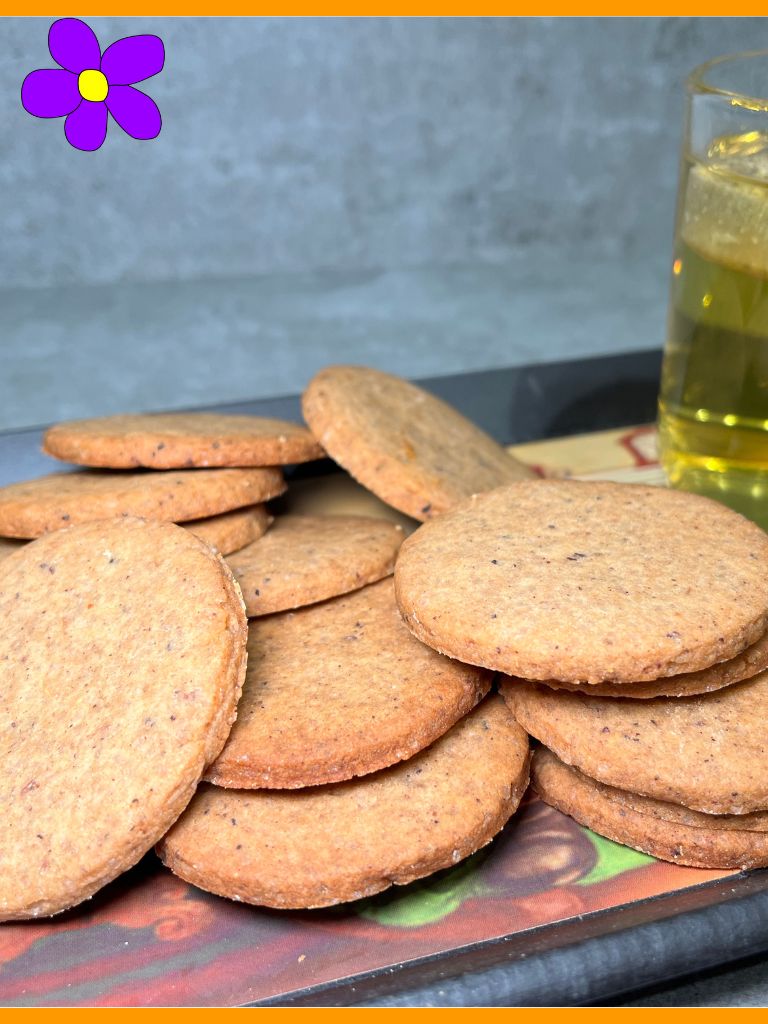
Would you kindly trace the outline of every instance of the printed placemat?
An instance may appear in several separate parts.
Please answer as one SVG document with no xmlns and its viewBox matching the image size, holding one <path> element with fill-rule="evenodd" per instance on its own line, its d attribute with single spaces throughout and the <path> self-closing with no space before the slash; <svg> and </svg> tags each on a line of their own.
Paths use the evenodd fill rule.
<svg viewBox="0 0 768 1024">
<path fill-rule="evenodd" d="M 493 843 L 454 868 L 365 900 L 324 911 L 278 912 L 237 904 L 196 890 L 167 872 L 153 854 L 84 905 L 50 920 L 4 924 L 0 929 L 0 1004 L 8 1006 L 73 1005 L 236 1005 L 283 997 L 312 987 L 457 950 L 471 945 L 682 890 L 736 873 L 685 868 L 663 863 L 597 836 L 535 798 L 529 798 Z M 515 446 L 514 453 L 546 474 L 664 483 L 655 458 L 655 429 L 645 426 Z M 413 526 L 341 473 L 295 483 L 286 504 L 294 511 L 382 514 Z"/>
</svg>

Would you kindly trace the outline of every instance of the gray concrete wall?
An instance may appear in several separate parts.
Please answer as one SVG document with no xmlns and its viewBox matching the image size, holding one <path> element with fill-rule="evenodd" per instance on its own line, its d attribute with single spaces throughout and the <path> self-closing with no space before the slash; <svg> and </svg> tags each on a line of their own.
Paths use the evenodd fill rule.
<svg viewBox="0 0 768 1024">
<path fill-rule="evenodd" d="M 361 362 L 406 375 L 430 375 L 661 346 L 663 337 L 682 108 L 682 80 L 690 67 L 718 53 L 768 44 L 764 19 L 194 19 L 92 18 L 103 47 L 125 34 L 156 31 L 166 43 L 167 67 L 144 87 L 160 105 L 165 125 L 158 140 L 138 144 L 113 126 L 101 151 L 78 153 L 65 142 L 62 122 L 32 119 L 20 106 L 19 89 L 26 72 L 53 64 L 47 52 L 48 19 L 0 19 L 0 429 L 78 416 L 236 401 L 301 390 L 314 370 L 329 362 Z"/>
<path fill-rule="evenodd" d="M 20 108 L 18 87 L 29 69 L 53 65 L 46 50 L 48 19 L 4 19 L 0 24 L 0 174 L 0 280 L 3 287 L 215 277 L 324 269 L 401 267 L 505 260 L 511 252 L 533 243 L 592 248 L 627 257 L 668 251 L 681 117 L 681 81 L 688 68 L 722 51 L 753 47 L 768 36 L 762 19 L 649 18 L 645 19 L 159 19 L 89 18 L 103 46 L 124 34 L 151 30 L 163 36 L 168 54 L 164 72 L 145 86 L 161 107 L 165 126 L 156 142 L 135 143 L 113 125 L 104 148 L 92 155 L 76 152 L 63 141 L 63 123 L 32 119 Z"/>
</svg>

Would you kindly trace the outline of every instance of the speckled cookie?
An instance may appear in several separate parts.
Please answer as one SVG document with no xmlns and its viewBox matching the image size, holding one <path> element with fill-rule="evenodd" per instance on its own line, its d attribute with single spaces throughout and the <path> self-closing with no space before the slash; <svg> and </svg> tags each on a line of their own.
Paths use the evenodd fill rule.
<svg viewBox="0 0 768 1024">
<path fill-rule="evenodd" d="M 240 901 L 282 908 L 322 907 L 367 896 L 397 884 L 404 884 L 456 863 L 490 841 L 516 809 L 528 782 L 528 740 L 498 697 L 490 697 L 459 722 L 446 735 L 408 761 L 360 779 L 297 791 L 231 790 L 202 786 L 187 810 L 159 845 L 158 853 L 172 871 L 198 887 Z"/>
<path fill-rule="evenodd" d="M 397 552 L 403 539 L 402 528 L 387 521 L 355 516 L 303 516 L 285 515 L 277 518 L 265 536 L 228 558 L 228 562 L 241 588 L 249 617 L 300 607 L 352 591 L 392 573 Z"/>
<path fill-rule="evenodd" d="M 768 816 L 761 814 L 743 816 L 709 815 L 683 810 L 656 800 L 641 797 L 596 782 L 575 769 L 564 764 L 545 748 L 538 748 L 534 753 L 531 772 L 533 788 L 543 800 L 599 834 L 663 860 L 696 867 L 749 869 L 768 865 Z"/>
<path fill-rule="evenodd" d="M 480 496 L 418 529 L 402 546 L 396 569 L 397 601 L 408 624 L 418 638 L 452 657 L 529 679 L 598 682 L 639 682 L 700 670 L 734 657 L 765 634 L 768 623 L 768 535 L 740 515 L 709 499 L 670 489 L 602 482 L 540 480 L 514 484 Z"/>
<path fill-rule="evenodd" d="M 272 517 L 263 503 L 209 517 L 185 522 L 183 526 L 223 555 L 234 553 L 261 537 L 267 530 L 272 521 Z"/>
<path fill-rule="evenodd" d="M 281 471 L 274 468 L 253 468 L 129 473 L 125 472 L 91 471 L 52 474 L 0 488 L 0 536 L 30 538 L 74 524 L 122 515 L 129 515 L 174 522 L 180 522 L 211 516 L 244 506 L 263 502 L 284 492 L 285 486 Z"/>
<path fill-rule="evenodd" d="M 58 459 L 90 467 L 120 469 L 172 469 L 198 467 L 259 467 L 300 463 L 323 457 L 325 453 L 306 427 L 286 421 L 253 416 L 212 413 L 165 413 L 155 414 L 121 415 L 60 423 L 48 429 L 43 438 L 43 451 Z"/>
<path fill-rule="evenodd" d="M 503 679 L 499 689 L 523 728 L 553 751 L 562 760 L 604 784 L 711 814 L 743 814 L 768 809 L 768 671 L 754 678 L 708 694 L 678 698 L 659 698 L 642 700 L 595 697 L 555 690 L 520 680 Z"/>
<path fill-rule="evenodd" d="M 0 880 L 0 921 L 51 915 L 81 902 L 138 860 L 164 833 L 188 803 L 207 764 L 217 756 L 231 727 L 244 676 L 247 626 L 239 592 L 221 557 L 187 531 L 170 524 L 127 518 L 75 526 L 43 537 L 0 562 L 0 656 L 3 684 L 0 700 L 0 805 L 4 817 Z"/>
<path fill-rule="evenodd" d="M 410 757 L 442 735 L 489 691 L 491 677 L 488 672 L 445 658 L 413 638 L 398 614 L 391 578 L 305 609 L 252 620 L 249 628 L 248 671 L 236 723 L 221 754 L 206 773 L 208 781 L 231 788 L 295 788 L 339 781 L 369 773 Z"/>
<path fill-rule="evenodd" d="M 14 553 L 24 546 L 25 541 L 1 538 L 0 539 L 0 560 Z"/>
<path fill-rule="evenodd" d="M 301 401 L 305 421 L 330 456 L 380 499 L 419 521 L 438 515 L 470 495 L 488 490 L 507 482 L 533 476 L 534 472 L 506 452 L 497 442 L 445 402 L 404 379 L 374 369 L 351 366 L 334 366 L 323 369 L 312 379 Z"/>
<path fill-rule="evenodd" d="M 575 683 L 556 680 L 541 680 L 543 684 L 555 689 L 564 689 L 596 696 L 648 699 L 662 696 L 681 697 L 711 692 L 752 677 L 768 667 L 768 633 L 736 657 L 697 672 L 680 674 L 646 682 L 618 683 Z"/>
</svg>

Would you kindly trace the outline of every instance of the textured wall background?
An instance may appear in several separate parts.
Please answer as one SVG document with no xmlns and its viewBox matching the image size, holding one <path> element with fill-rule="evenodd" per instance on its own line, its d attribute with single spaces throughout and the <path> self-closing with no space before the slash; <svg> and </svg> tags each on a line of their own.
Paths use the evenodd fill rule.
<svg viewBox="0 0 768 1024">
<path fill-rule="evenodd" d="M 217 403 L 300 391 L 314 371 L 328 362 L 362 362 L 405 375 L 425 376 L 661 346 L 663 337 L 685 73 L 715 54 L 768 44 L 764 19 L 197 19 L 90 18 L 103 48 L 122 35 L 155 31 L 166 41 L 166 69 L 145 86 L 163 111 L 164 127 L 157 141 L 135 143 L 113 125 L 101 151 L 81 154 L 65 143 L 62 121 L 40 121 L 24 113 L 19 86 L 29 70 L 53 65 L 46 48 L 50 19 L 1 19 L 0 29 L 0 428 L 77 416 Z"/>
<path fill-rule="evenodd" d="M 681 79 L 693 65 L 720 52 L 755 47 L 766 33 L 763 19 L 201 19 L 91 18 L 103 47 L 121 35 L 155 30 L 166 43 L 166 70 L 146 86 L 161 108 L 165 126 L 157 141 L 137 144 L 114 126 L 101 152 L 78 153 L 64 143 L 62 124 L 33 120 L 19 106 L 19 84 L 30 69 L 54 64 L 46 51 L 48 19 L 4 19 L 0 26 L 0 175 L 0 279 L 5 287 L 207 277 L 327 268 L 377 268 L 499 260 L 532 243 L 594 247 L 629 258 L 668 252 L 681 118 Z"/>
</svg>

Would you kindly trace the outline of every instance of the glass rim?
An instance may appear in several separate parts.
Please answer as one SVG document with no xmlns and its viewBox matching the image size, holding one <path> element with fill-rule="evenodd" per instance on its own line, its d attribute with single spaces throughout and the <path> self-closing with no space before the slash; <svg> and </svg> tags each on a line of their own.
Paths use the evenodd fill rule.
<svg viewBox="0 0 768 1024">
<path fill-rule="evenodd" d="M 689 93 L 695 92 L 718 96 L 728 99 L 735 106 L 741 106 L 750 109 L 763 111 L 768 110 L 768 95 L 762 96 L 754 96 L 741 92 L 716 86 L 707 81 L 706 77 L 710 70 L 726 63 L 745 60 L 760 57 L 768 58 L 768 49 L 763 49 L 722 55 L 704 62 L 693 69 L 686 78 L 686 88 Z"/>
</svg>

